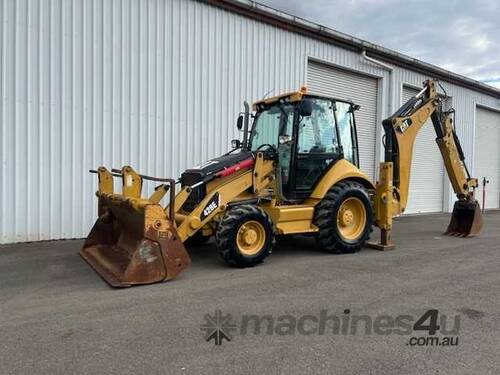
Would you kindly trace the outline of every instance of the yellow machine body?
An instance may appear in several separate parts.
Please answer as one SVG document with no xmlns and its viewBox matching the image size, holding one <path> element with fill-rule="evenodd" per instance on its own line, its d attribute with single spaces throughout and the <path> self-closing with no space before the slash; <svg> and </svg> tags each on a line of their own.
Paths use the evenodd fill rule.
<svg viewBox="0 0 500 375">
<path fill-rule="evenodd" d="M 333 227 L 348 251 L 360 237 L 363 244 L 369 234 L 373 216 L 374 222 L 381 230 L 381 241 L 373 246 L 383 249 L 393 248 L 390 238 L 393 217 L 403 213 L 407 203 L 414 142 L 419 131 L 429 117 L 443 131 L 438 142 L 448 174 L 459 199 L 448 230 L 451 234 L 470 235 L 480 232 L 482 221 L 473 195 L 478 180 L 469 177 L 463 159 L 464 159 L 449 116 L 441 111 L 434 81 L 427 81 L 422 98 L 384 122 L 384 127 L 390 143 L 386 147 L 386 161 L 380 164 L 379 179 L 375 185 L 355 164 L 342 157 L 332 162 L 321 174 L 308 195 L 299 201 L 291 201 L 283 195 L 281 181 L 283 177 L 279 157 L 269 157 L 269 152 L 247 149 L 247 154 L 221 170 L 211 171 L 201 182 L 184 183 L 177 193 L 175 180 L 140 175 L 129 166 L 109 171 L 104 166 L 93 172 L 99 176 L 98 203 L 98 218 L 86 240 L 80 254 L 111 286 L 120 287 L 171 280 L 188 266 L 191 261 L 184 245 L 191 240 L 216 236 L 217 246 L 225 247 L 221 254 L 230 264 L 245 265 L 246 259 L 258 259 L 260 249 L 272 246 L 273 235 L 316 234 L 327 248 L 333 246 L 326 239 Z M 255 102 L 254 109 L 259 111 L 276 103 L 286 103 L 301 106 L 309 97 L 304 87 L 298 91 Z M 162 182 L 149 197 L 142 197 L 143 180 Z M 116 176 L 121 179 L 121 191 L 115 191 L 113 180 Z M 230 253 L 229 241 L 240 250 L 238 254 Z M 170 198 L 166 204 L 160 203 L 168 193 Z M 326 210 L 334 205 L 336 210 L 330 215 Z M 350 195 L 341 195 L 351 188 L 355 191 Z M 306 116 L 309 109 L 298 107 Z M 201 188 L 204 193 L 194 201 Z M 290 142 L 290 137 L 283 137 L 283 142 Z M 316 220 L 320 220 L 322 227 L 318 227 Z M 357 108 L 351 103 L 351 112 Z"/>
<path fill-rule="evenodd" d="M 313 224 L 314 208 L 332 186 L 343 180 L 356 180 L 370 188 L 374 188 L 366 175 L 346 160 L 339 161 L 322 179 L 309 199 L 299 205 L 281 205 L 274 193 L 275 175 L 276 171 L 274 162 L 264 160 L 262 153 L 257 153 L 253 168 L 239 171 L 233 175 L 215 180 L 208 184 L 206 196 L 191 213 L 183 212 L 182 207 L 192 190 L 189 186 L 179 191 L 170 203 L 164 207 L 159 203 L 168 190 L 161 185 L 149 198 L 141 197 L 142 180 L 144 176 L 139 175 L 129 166 L 123 167 L 120 172 L 113 173 L 102 167 L 98 169 L 99 181 L 99 189 L 97 193 L 99 209 L 99 217 L 87 238 L 80 254 L 94 269 L 94 270 L 113 287 L 122 287 L 170 280 L 189 265 L 190 259 L 183 243 L 198 232 L 206 236 L 214 235 L 215 224 L 230 204 L 241 200 L 262 199 L 261 208 L 269 214 L 276 228 L 276 233 L 281 235 L 318 232 L 318 228 Z M 218 205 L 210 214 L 203 216 L 202 212 L 216 194 L 219 198 Z M 113 176 L 122 178 L 122 192 L 118 193 L 113 191 Z M 170 207 L 173 207 L 173 221 L 169 215 Z"/>
</svg>

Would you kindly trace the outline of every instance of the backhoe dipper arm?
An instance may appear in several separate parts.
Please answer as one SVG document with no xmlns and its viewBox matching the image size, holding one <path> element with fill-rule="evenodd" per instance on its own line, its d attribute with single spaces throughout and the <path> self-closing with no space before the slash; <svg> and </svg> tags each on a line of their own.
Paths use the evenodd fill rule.
<svg viewBox="0 0 500 375">
<path fill-rule="evenodd" d="M 474 198 L 474 191 L 478 184 L 477 179 L 471 178 L 465 163 L 465 158 L 460 143 L 453 126 L 453 110 L 443 112 L 441 99 L 437 93 L 437 82 L 433 80 L 426 80 L 422 90 L 404 104 L 391 116 L 383 121 L 383 125 L 385 133 L 385 162 L 380 163 L 380 171 L 374 198 L 375 219 L 382 232 L 381 237 L 382 246 L 392 247 L 390 240 L 390 231 L 392 227 L 392 218 L 404 212 L 408 201 L 410 176 L 415 140 L 420 130 L 430 117 L 436 133 L 436 141 L 440 150 L 447 173 L 455 193 L 461 205 L 458 209 L 455 204 L 453 217 L 447 232 L 456 232 L 466 235 L 470 235 L 474 216 L 469 214 L 471 210 L 475 212 L 477 204 Z M 476 233 L 481 229 L 478 223 L 479 228 L 475 228 Z M 469 213 L 459 212 L 460 209 Z"/>
<path fill-rule="evenodd" d="M 453 126 L 452 111 L 446 112 L 442 110 L 442 101 L 436 91 L 436 81 L 427 79 L 424 83 L 424 88 L 415 96 L 411 98 L 394 114 L 383 122 L 386 138 L 385 151 L 385 162 L 393 162 L 394 172 L 394 185 L 399 197 L 399 209 L 394 213 L 397 215 L 405 210 L 407 203 L 409 191 L 410 173 L 412 162 L 414 144 L 418 133 L 430 117 L 436 133 L 436 141 L 440 150 L 446 170 L 454 191 L 458 199 L 468 200 L 473 198 L 474 190 L 477 186 L 477 179 L 471 178 L 467 169 L 463 152 L 460 143 Z"/>
</svg>

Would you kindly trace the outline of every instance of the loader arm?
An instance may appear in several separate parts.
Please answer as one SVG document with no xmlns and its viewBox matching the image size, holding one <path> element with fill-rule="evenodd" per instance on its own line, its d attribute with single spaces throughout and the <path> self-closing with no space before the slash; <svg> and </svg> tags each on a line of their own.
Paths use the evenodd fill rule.
<svg viewBox="0 0 500 375">
<path fill-rule="evenodd" d="M 266 152 L 257 152 L 255 158 L 252 156 L 234 165 L 208 175 L 195 185 L 206 185 L 207 194 L 190 212 L 183 211 L 182 207 L 196 186 L 186 186 L 175 196 L 175 180 L 148 176 L 137 173 L 129 166 L 109 171 L 103 167 L 91 171 L 99 176 L 99 188 L 97 192 L 99 216 L 84 244 L 80 254 L 94 269 L 97 273 L 113 287 L 126 287 L 139 284 L 146 284 L 173 279 L 190 264 L 190 259 L 184 245 L 185 240 L 193 236 L 205 226 L 217 221 L 231 204 L 238 204 L 237 197 L 246 197 L 256 199 L 266 194 L 266 190 L 275 180 L 275 162 L 266 156 Z M 143 180 L 162 182 L 149 197 L 141 197 Z M 122 179 L 122 192 L 114 192 L 113 176 Z M 168 192 L 170 196 L 169 203 L 165 208 L 159 203 Z"/>
<path fill-rule="evenodd" d="M 380 163 L 379 180 L 376 185 L 376 193 L 374 199 L 374 204 L 376 224 L 381 228 L 381 241 L 378 245 L 391 248 L 390 233 L 392 226 L 392 218 L 404 212 L 408 202 L 411 169 L 414 145 L 419 132 L 430 117 L 436 134 L 436 140 L 450 181 L 458 200 L 447 232 L 466 236 L 476 234 L 481 230 L 482 221 L 474 195 L 475 189 L 478 185 L 477 178 L 471 178 L 465 162 L 465 157 L 453 125 L 453 110 L 443 111 L 443 105 L 442 100 L 437 93 L 437 82 L 433 80 L 426 80 L 422 90 L 404 104 L 391 116 L 383 121 L 383 125 L 385 133 L 385 162 Z"/>
<path fill-rule="evenodd" d="M 215 216 L 226 210 L 228 204 L 245 191 L 253 186 L 253 170 L 247 170 L 240 174 L 236 174 L 234 177 L 225 180 L 205 197 L 189 215 L 185 216 L 178 224 L 177 230 L 181 241 L 184 242 L 207 223 L 211 221 Z"/>
</svg>

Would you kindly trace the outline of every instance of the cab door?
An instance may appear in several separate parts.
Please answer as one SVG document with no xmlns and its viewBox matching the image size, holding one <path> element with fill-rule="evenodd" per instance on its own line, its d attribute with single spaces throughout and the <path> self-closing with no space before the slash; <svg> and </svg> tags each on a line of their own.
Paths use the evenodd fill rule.
<svg viewBox="0 0 500 375">
<path fill-rule="evenodd" d="M 341 148 L 338 140 L 339 134 L 336 126 L 335 117 L 335 103 L 332 99 L 310 97 L 303 100 L 308 100 L 312 102 L 312 109 L 309 116 L 301 116 L 299 108 L 296 112 L 295 121 L 294 137 L 297 141 L 295 142 L 290 173 L 290 181 L 288 185 L 287 196 L 292 199 L 303 199 L 308 197 L 314 186 L 319 179 L 329 168 L 332 164 L 341 157 Z"/>
</svg>

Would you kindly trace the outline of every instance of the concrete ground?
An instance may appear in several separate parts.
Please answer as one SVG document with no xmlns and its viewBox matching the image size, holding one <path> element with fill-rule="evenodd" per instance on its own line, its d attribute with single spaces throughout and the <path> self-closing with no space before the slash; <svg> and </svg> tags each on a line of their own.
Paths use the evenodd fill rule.
<svg viewBox="0 0 500 375">
<path fill-rule="evenodd" d="M 331 255 L 320 252 L 311 238 L 296 237 L 282 242 L 263 265 L 248 269 L 227 268 L 219 259 L 213 244 L 191 249 L 193 265 L 177 279 L 167 283 L 117 290 L 110 289 L 77 254 L 82 244 L 82 240 L 10 245 L 0 247 L 0 374 L 195 374 L 206 373 L 229 374 L 304 374 L 308 373 L 391 374 L 499 374 L 500 368 L 500 211 L 486 214 L 486 228 L 480 237 L 467 239 L 445 237 L 441 235 L 449 216 L 436 215 L 397 219 L 394 235 L 398 248 L 390 253 L 364 249 L 359 254 Z M 319 316 L 322 309 L 333 315 L 342 316 L 347 308 L 351 315 L 367 315 L 374 320 L 379 315 L 420 317 L 427 309 L 438 309 L 438 314 L 447 316 L 447 327 L 453 325 L 455 315 L 460 318 L 457 347 L 407 345 L 411 336 L 426 336 L 427 332 L 415 332 L 409 335 L 367 333 L 362 330 L 356 334 L 333 333 L 330 325 L 323 334 L 300 335 L 258 334 L 251 330 L 244 335 L 237 331 L 230 342 L 224 340 L 220 346 L 204 340 L 200 325 L 205 323 L 205 314 L 214 314 L 216 310 L 232 316 L 231 322 L 238 326 L 247 314 L 271 314 L 277 322 L 280 315 L 291 314 L 296 320 L 305 315 Z M 307 329 L 315 326 L 310 320 Z"/>
</svg>

